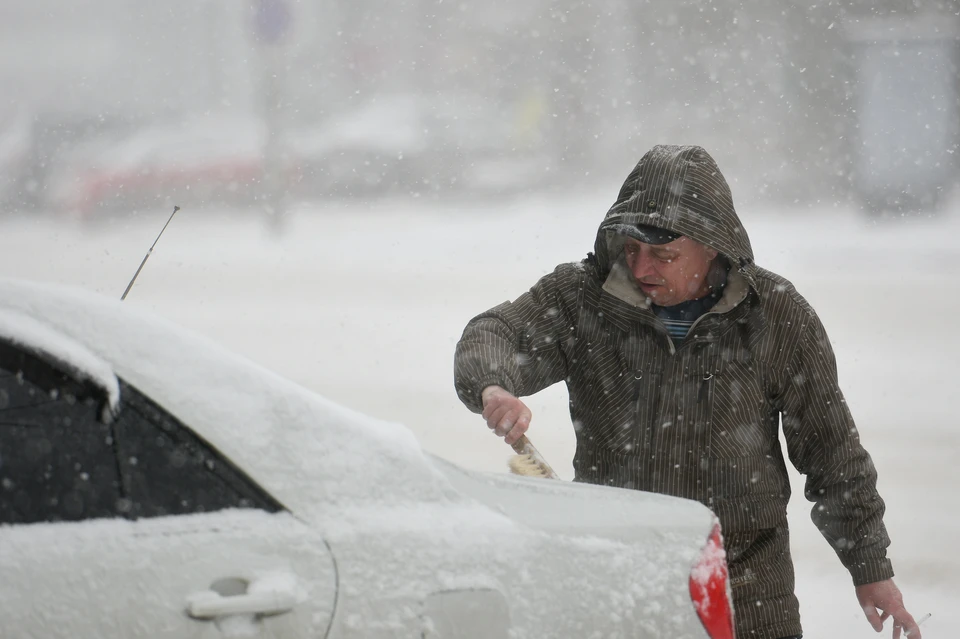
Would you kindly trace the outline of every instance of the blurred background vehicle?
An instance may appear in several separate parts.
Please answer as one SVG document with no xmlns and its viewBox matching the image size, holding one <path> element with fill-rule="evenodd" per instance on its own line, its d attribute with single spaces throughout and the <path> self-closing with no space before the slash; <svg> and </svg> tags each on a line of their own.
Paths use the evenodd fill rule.
<svg viewBox="0 0 960 639">
<path fill-rule="evenodd" d="M 196 116 L 146 124 L 129 131 L 101 130 L 53 153 L 45 172 L 45 203 L 56 209 L 88 217 L 100 214 L 172 206 L 173 201 L 189 205 L 202 203 L 241 204 L 255 199 L 264 171 L 261 153 L 265 135 L 264 124 L 255 116 L 244 117 L 233 114 L 205 114 Z"/>
<path fill-rule="evenodd" d="M 285 148 L 290 164 L 299 172 L 302 185 L 297 192 L 308 197 L 339 195 L 373 196 L 411 192 L 434 193 L 450 192 L 477 195 L 508 194 L 544 186 L 549 178 L 550 158 L 537 148 L 536 141 L 525 130 L 519 105 L 502 105 L 480 94 L 462 93 L 440 93 L 429 96 L 406 93 L 378 96 L 323 121 L 312 129 L 291 131 Z"/>
<path fill-rule="evenodd" d="M 366 196 L 398 191 L 415 179 L 413 166 L 428 151 L 416 95 L 374 97 L 369 103 L 323 120 L 315 126 L 289 135 L 288 147 L 301 176 L 301 193 L 312 196 L 349 193 Z"/>
</svg>

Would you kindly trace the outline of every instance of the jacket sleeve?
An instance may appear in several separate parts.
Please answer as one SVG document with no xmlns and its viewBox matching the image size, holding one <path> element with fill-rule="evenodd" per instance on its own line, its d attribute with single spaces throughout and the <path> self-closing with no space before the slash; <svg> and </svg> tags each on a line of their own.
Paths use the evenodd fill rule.
<svg viewBox="0 0 960 639">
<path fill-rule="evenodd" d="M 576 291 L 580 289 L 583 272 L 579 264 L 564 264 L 542 278 L 528 291 L 512 302 L 505 302 L 475 317 L 468 323 L 456 348 L 454 367 L 455 388 L 462 402 L 472 411 L 478 413 L 482 411 L 481 392 L 489 385 L 499 385 L 517 397 L 530 395 L 568 377 L 568 366 L 565 345 L 573 339 Z"/>
<path fill-rule="evenodd" d="M 783 428 L 790 458 L 799 471 L 806 475 L 805 497 L 815 504 L 811 513 L 813 521 L 851 574 L 855 586 L 891 578 L 894 570 L 885 553 L 890 541 L 882 519 L 886 506 L 876 490 L 877 473 L 870 456 L 860 443 L 858 431 L 838 384 L 835 356 L 822 324 L 812 310 L 796 351 L 786 371 L 786 383 L 782 410 Z"/>
</svg>

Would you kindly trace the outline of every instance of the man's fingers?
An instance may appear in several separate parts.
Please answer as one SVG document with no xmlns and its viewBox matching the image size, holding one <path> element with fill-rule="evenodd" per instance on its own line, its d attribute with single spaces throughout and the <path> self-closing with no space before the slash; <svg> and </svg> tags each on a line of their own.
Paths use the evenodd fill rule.
<svg viewBox="0 0 960 639">
<path fill-rule="evenodd" d="M 489 422 L 492 414 L 502 407 L 503 404 L 498 398 L 494 397 L 485 403 L 481 414 L 484 419 Z"/>
<path fill-rule="evenodd" d="M 530 414 L 521 414 L 505 438 L 506 443 L 513 445 L 519 438 L 525 434 L 529 426 L 530 420 Z"/>
<path fill-rule="evenodd" d="M 514 426 L 519 416 L 519 410 L 514 409 L 509 411 L 498 421 L 495 431 L 497 435 L 503 437 L 507 435 Z"/>
<path fill-rule="evenodd" d="M 511 400 L 516 400 L 511 396 L 500 392 L 492 394 L 485 400 L 481 414 L 485 420 L 489 421 L 491 416 L 497 411 L 504 408 L 509 409 L 512 404 Z"/>
<path fill-rule="evenodd" d="M 893 626 L 892 635 L 894 639 L 898 639 L 902 636 L 912 639 L 920 639 L 919 626 L 906 609 L 903 603 L 902 595 L 892 579 L 880 581 L 861 585 L 856 587 L 857 598 L 870 624 L 877 632 L 881 632 L 883 623 L 889 616 L 893 618 Z M 882 611 L 882 615 L 877 614 Z"/>
<path fill-rule="evenodd" d="M 886 612 L 883 618 L 878 614 L 877 609 L 873 605 L 868 603 L 863 606 L 863 611 L 868 621 L 876 632 L 881 632 L 883 627 L 883 622 L 886 617 Z"/>
<path fill-rule="evenodd" d="M 893 613 L 895 621 L 894 627 L 896 632 L 895 639 L 899 639 L 899 632 L 902 628 L 904 636 L 910 639 L 920 639 L 920 635 L 919 626 L 914 619 L 906 609 L 902 607 Z"/>
<path fill-rule="evenodd" d="M 509 406 L 503 405 L 493 410 L 487 418 L 487 425 L 491 430 L 495 430 L 498 425 L 510 410 Z"/>
</svg>

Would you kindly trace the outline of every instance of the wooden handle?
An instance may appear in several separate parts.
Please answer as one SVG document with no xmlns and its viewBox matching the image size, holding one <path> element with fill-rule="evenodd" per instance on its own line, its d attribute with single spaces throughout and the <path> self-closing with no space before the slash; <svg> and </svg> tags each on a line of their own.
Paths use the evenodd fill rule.
<svg viewBox="0 0 960 639">
<path fill-rule="evenodd" d="M 526 436 L 522 435 L 517 441 L 512 444 L 512 447 L 517 454 L 528 454 L 528 448 L 533 447 Z"/>
</svg>

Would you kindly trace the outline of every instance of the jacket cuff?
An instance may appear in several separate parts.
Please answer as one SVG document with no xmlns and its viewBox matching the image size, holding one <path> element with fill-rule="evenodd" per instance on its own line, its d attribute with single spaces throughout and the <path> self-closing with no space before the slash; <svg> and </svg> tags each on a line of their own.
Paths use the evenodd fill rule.
<svg viewBox="0 0 960 639">
<path fill-rule="evenodd" d="M 874 559 L 863 562 L 856 562 L 847 566 L 853 580 L 854 586 L 859 586 L 867 584 L 886 580 L 894 577 L 894 573 L 890 559 Z"/>
<path fill-rule="evenodd" d="M 470 410 L 476 413 L 481 413 L 483 408 L 482 393 L 485 388 L 492 385 L 496 385 L 502 387 L 510 393 L 516 395 L 515 390 L 515 386 L 511 380 L 505 377 L 500 373 L 492 372 L 488 374 L 475 379 L 471 381 L 472 395 L 468 397 L 461 395 L 461 399 Z"/>
</svg>

